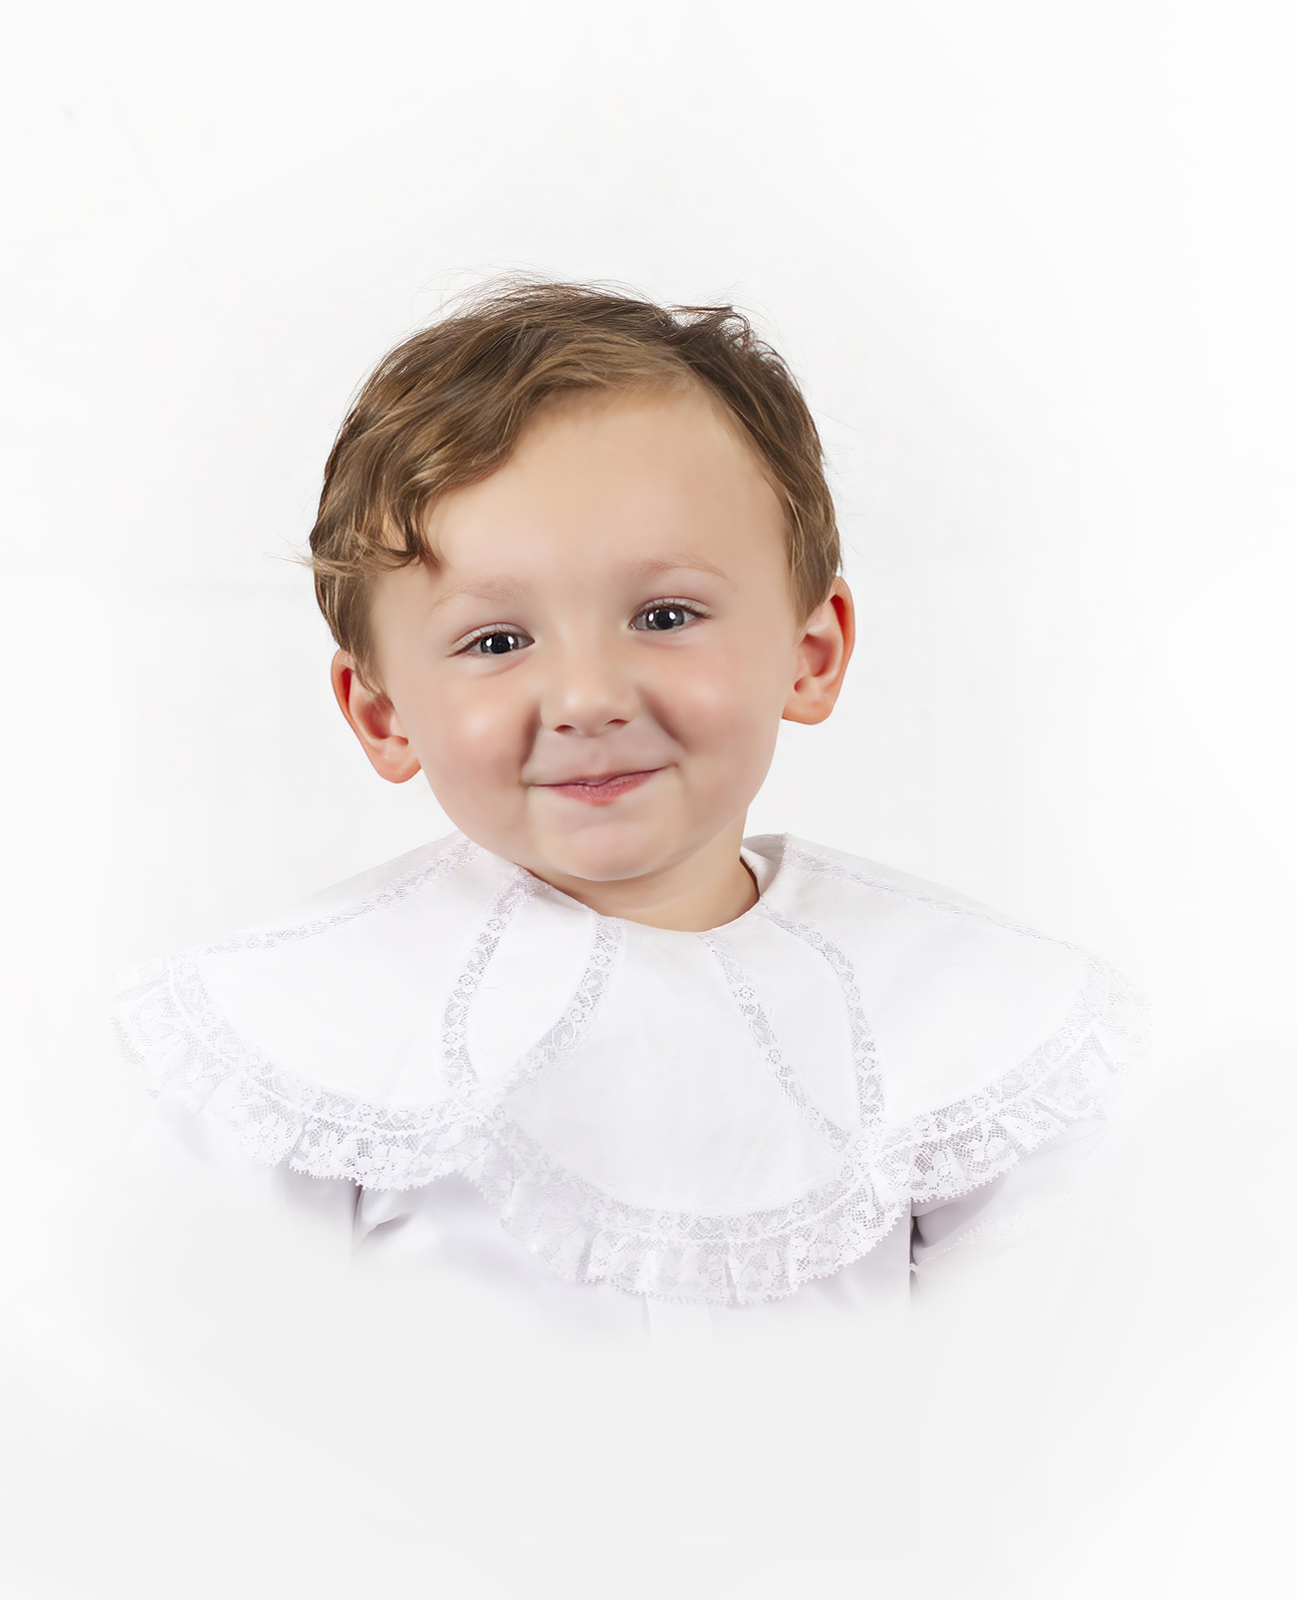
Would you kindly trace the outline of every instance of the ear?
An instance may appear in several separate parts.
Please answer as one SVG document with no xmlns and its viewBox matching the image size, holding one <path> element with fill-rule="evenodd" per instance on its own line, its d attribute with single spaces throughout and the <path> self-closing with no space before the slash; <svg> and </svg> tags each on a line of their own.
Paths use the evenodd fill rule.
<svg viewBox="0 0 1297 1600">
<path fill-rule="evenodd" d="M 853 601 L 847 584 L 841 577 L 835 578 L 827 598 L 804 622 L 797 648 L 797 676 L 782 713 L 783 719 L 804 724 L 815 724 L 827 719 L 836 702 L 855 643 L 855 618 Z"/>
<path fill-rule="evenodd" d="M 374 768 L 382 777 L 393 783 L 406 782 L 420 771 L 420 764 L 405 734 L 391 701 L 380 691 L 371 688 L 362 677 L 355 659 L 349 653 L 339 650 L 334 656 L 331 667 L 331 680 L 338 704 Z"/>
</svg>

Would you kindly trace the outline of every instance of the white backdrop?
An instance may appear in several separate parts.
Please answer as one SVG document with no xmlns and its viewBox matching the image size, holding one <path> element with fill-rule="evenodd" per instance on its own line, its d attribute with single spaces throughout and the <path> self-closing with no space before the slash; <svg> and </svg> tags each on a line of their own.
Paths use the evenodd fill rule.
<svg viewBox="0 0 1297 1600">
<path fill-rule="evenodd" d="M 4 614 L 8 659 L 5 820 L 11 1194 L 17 1260 L 41 1258 L 58 1195 L 140 1114 L 134 1082 L 105 1051 L 102 1020 L 111 975 L 137 958 L 219 932 L 446 830 L 426 788 L 382 785 L 352 742 L 327 689 L 330 644 L 299 566 L 325 455 L 354 387 L 377 356 L 467 283 L 508 267 L 620 282 L 668 301 L 732 301 L 750 313 L 801 376 L 830 453 L 863 637 L 841 708 L 823 729 L 790 728 L 751 822 L 840 846 L 943 882 L 1096 950 L 1126 970 L 1158 1003 L 1163 1051 L 1142 1092 L 1149 1130 L 1177 1129 L 1186 1206 L 1172 1229 L 1184 1274 L 1206 1232 L 1229 1294 L 1266 1277 L 1186 1420 L 1199 1455 L 1154 1463 L 1164 1520 L 1109 1527 L 1076 1594 L 1175 1577 L 1177 1593 L 1220 1593 L 1259 1536 L 1242 1503 L 1210 1518 L 1194 1509 L 1221 1489 L 1201 1465 L 1233 1450 L 1253 1462 L 1258 1505 L 1286 1290 L 1277 1162 L 1252 1157 L 1292 1108 L 1296 634 L 1294 56 L 1281 5 L 1089 0 L 774 5 L 664 0 L 653 5 L 229 0 L 221 8 L 118 2 L 25 7 L 0 98 L 6 156 Z M 107 1593 L 56 1575 L 30 1579 L 33 1594 Z M 1210 1152 L 1222 1125 L 1231 1131 L 1224 1173 Z M 1131 1248 L 1156 1252 L 1137 1218 Z"/>
</svg>

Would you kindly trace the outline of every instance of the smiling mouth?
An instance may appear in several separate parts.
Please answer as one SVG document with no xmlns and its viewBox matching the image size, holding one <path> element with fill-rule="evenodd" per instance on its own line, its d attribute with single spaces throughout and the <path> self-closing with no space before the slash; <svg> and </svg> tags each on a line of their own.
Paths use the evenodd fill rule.
<svg viewBox="0 0 1297 1600">
<path fill-rule="evenodd" d="M 614 774 L 602 778 L 578 779 L 555 784 L 535 785 L 554 793 L 595 805 L 607 805 L 622 795 L 640 786 L 662 769 L 648 769 L 639 771 Z"/>
</svg>

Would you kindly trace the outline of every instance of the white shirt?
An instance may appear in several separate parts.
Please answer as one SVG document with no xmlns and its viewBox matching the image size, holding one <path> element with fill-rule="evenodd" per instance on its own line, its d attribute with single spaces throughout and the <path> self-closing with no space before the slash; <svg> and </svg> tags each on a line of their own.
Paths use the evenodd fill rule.
<svg viewBox="0 0 1297 1600">
<path fill-rule="evenodd" d="M 743 917 L 707 933 L 676 932 L 603 917 L 455 834 L 317 897 L 310 906 L 210 947 L 151 964 L 125 986 L 116 1021 L 126 1050 L 149 1071 L 165 1125 L 196 1118 L 187 1141 L 218 1160 L 237 1155 L 281 1173 L 290 1185 L 327 1186 L 363 1257 L 476 1273 L 557 1317 L 656 1331 L 821 1321 L 908 1303 L 912 1275 L 957 1248 L 1013 1236 L 1056 1205 L 1098 1137 L 1115 1074 L 1138 1040 L 1139 1007 L 1118 975 L 1092 957 L 935 886 L 841 852 L 778 835 L 751 839 L 743 847 L 761 897 Z"/>
</svg>

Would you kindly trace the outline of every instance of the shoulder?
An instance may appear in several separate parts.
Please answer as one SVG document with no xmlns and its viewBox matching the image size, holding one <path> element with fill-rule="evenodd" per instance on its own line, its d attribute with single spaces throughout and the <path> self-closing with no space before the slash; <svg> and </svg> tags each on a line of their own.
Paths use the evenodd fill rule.
<svg viewBox="0 0 1297 1600">
<path fill-rule="evenodd" d="M 766 898 L 775 914 L 814 930 L 842 959 L 857 983 L 884 1079 L 890 1123 L 903 1122 L 1019 1080 L 1023 1073 L 1080 1052 L 1102 1055 L 1115 1067 L 1136 1052 L 1144 1032 L 1143 1003 L 1120 974 L 1098 957 L 1063 939 L 1052 937 L 962 893 L 841 850 L 785 836 L 749 842 L 777 863 Z"/>
<path fill-rule="evenodd" d="M 191 1084 L 191 1099 L 204 1097 L 208 1084 L 256 1078 L 271 1096 L 302 1103 L 311 1095 L 357 1097 L 366 1102 L 400 1102 L 409 1088 L 408 1064 L 424 1042 L 419 1034 L 449 981 L 517 871 L 455 833 L 353 877 L 221 940 L 142 964 L 122 978 L 113 1019 L 126 1054 L 145 1068 L 155 1087 L 164 1080 Z"/>
<path fill-rule="evenodd" d="M 262 920 L 241 929 L 207 948 L 214 950 L 268 946 L 287 939 L 302 939 L 329 932 L 347 920 L 389 912 L 408 900 L 435 895 L 439 886 L 467 875 L 483 853 L 460 833 L 452 833 L 299 899 Z"/>
<path fill-rule="evenodd" d="M 932 919 L 942 920 L 952 916 L 993 923 L 1032 938 L 1046 937 L 1017 919 L 959 891 L 845 850 L 784 834 L 758 836 L 745 841 L 746 848 L 766 858 L 772 866 L 772 884 L 783 882 L 782 893 L 796 894 L 806 903 L 818 895 L 821 906 L 849 907 L 872 914 L 901 906 L 925 913 Z"/>
</svg>

